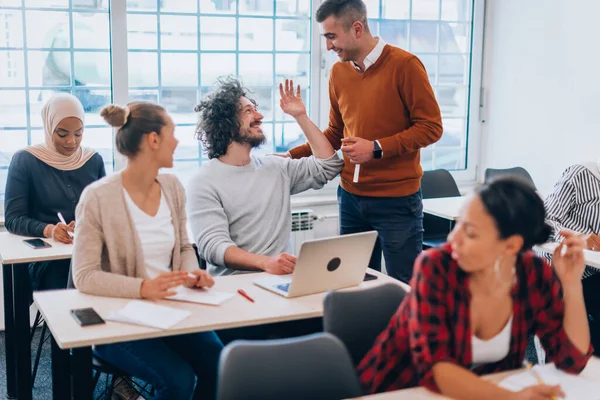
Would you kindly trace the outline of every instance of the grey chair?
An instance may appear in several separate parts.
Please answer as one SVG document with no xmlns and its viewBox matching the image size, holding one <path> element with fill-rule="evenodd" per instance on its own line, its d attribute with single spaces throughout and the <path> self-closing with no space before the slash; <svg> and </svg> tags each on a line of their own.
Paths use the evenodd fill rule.
<svg viewBox="0 0 600 400">
<path fill-rule="evenodd" d="M 424 172 L 421 182 L 421 187 L 423 199 L 428 199 L 461 196 L 460 191 L 453 177 L 448 170 L 441 169 Z M 423 225 L 424 229 L 423 244 L 423 249 L 438 247 L 446 241 L 454 222 L 434 215 L 424 214 Z"/>
<path fill-rule="evenodd" d="M 340 339 L 348 350 L 355 366 L 359 364 L 363 357 L 371 348 L 376 338 L 385 328 L 403 300 L 406 294 L 405 290 L 397 284 L 390 283 L 362 290 L 344 291 L 332 291 L 327 293 L 324 298 L 324 331 L 333 335 Z"/>
<path fill-rule="evenodd" d="M 536 186 L 531 176 L 528 171 L 521 167 L 512 167 L 514 168 L 500 169 L 487 168 L 484 173 L 484 179 L 485 183 L 487 183 L 494 179 L 502 177 L 514 177 L 520 179 L 529 184 L 536 190 Z"/>
<path fill-rule="evenodd" d="M 221 355 L 218 382 L 218 400 L 226 400 L 313 399 L 334 400 L 357 397 L 362 395 L 358 380 L 350 358 L 343 344 L 334 336 L 324 333 L 289 339 L 258 341 L 235 341 L 225 347 Z"/>
</svg>

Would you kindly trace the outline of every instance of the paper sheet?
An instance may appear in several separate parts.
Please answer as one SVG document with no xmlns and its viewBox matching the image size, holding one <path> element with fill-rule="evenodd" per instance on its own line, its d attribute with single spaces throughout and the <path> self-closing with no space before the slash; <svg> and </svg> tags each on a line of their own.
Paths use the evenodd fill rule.
<svg viewBox="0 0 600 400">
<path fill-rule="evenodd" d="M 181 286 L 176 288 L 177 294 L 173 296 L 167 297 L 167 299 L 203 304 L 214 305 L 219 305 L 235 296 L 235 294 L 197 288 L 189 288 Z"/>
<path fill-rule="evenodd" d="M 590 381 L 576 375 L 569 374 L 556 368 L 553 363 L 552 364 L 538 365 L 533 367 L 538 373 L 542 379 L 546 384 L 553 385 L 559 384 L 566 395 L 565 400 L 578 400 L 582 399 L 591 400 L 600 400 L 600 383 Z M 520 373 L 513 375 L 500 382 L 499 386 L 512 391 L 518 391 L 530 386 L 538 385 L 535 375 L 530 371 L 525 371 Z"/>
<path fill-rule="evenodd" d="M 133 324 L 138 325 L 147 326 L 160 329 L 168 329 L 186 318 L 190 315 L 189 311 L 180 310 L 155 304 L 151 302 L 135 300 L 137 301 L 131 301 L 123 308 L 110 314 L 106 319 L 108 320 Z"/>
</svg>

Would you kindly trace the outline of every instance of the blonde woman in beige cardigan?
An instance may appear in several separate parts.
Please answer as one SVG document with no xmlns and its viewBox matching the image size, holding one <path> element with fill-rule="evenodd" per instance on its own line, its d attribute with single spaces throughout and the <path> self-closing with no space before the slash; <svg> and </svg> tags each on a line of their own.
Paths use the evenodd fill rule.
<svg viewBox="0 0 600 400">
<path fill-rule="evenodd" d="M 174 135 L 174 123 L 166 111 L 158 105 L 142 102 L 134 102 L 125 107 L 111 105 L 102 110 L 101 115 L 111 126 L 119 127 L 116 139 L 117 150 L 128 158 L 128 163 L 124 171 L 103 179 L 85 189 L 76 211 L 77 220 L 73 261 L 73 275 L 75 286 L 82 292 L 104 296 L 158 299 L 174 294 L 174 287 L 181 285 L 210 287 L 215 283 L 208 274 L 200 269 L 186 230 L 185 191 L 175 176 L 158 173 L 160 169 L 173 167 L 173 155 L 178 142 Z M 98 346 L 95 351 L 97 355 L 131 375 L 150 383 L 155 389 L 155 399 L 210 399 L 215 397 L 218 360 L 223 345 L 213 331 L 186 335 Z M 187 273 L 195 275 L 192 279 Z"/>
</svg>

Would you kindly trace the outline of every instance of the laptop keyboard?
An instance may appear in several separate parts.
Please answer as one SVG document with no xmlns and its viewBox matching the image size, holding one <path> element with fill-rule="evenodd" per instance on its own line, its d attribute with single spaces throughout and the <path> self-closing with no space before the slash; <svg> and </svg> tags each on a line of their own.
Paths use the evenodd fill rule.
<svg viewBox="0 0 600 400">
<path fill-rule="evenodd" d="M 287 293 L 289 291 L 290 283 L 285 283 L 287 284 L 282 284 L 274 286 L 276 287 L 276 288 Z"/>
</svg>

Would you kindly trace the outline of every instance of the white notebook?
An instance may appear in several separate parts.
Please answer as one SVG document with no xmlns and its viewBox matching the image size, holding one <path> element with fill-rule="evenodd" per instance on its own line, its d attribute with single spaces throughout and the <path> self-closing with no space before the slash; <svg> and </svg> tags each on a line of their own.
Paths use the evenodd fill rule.
<svg viewBox="0 0 600 400">
<path fill-rule="evenodd" d="M 541 377 L 545 384 L 552 385 L 560 385 L 566 396 L 565 400 L 578 400 L 582 399 L 591 400 L 600 400 L 600 383 L 593 382 L 576 375 L 570 374 L 557 369 L 554 364 L 546 364 L 544 365 L 537 365 L 533 367 Z M 500 382 L 499 386 L 512 391 L 519 391 L 527 387 L 537 385 L 538 383 L 534 375 L 531 371 L 525 371 L 509 377 Z"/>
<path fill-rule="evenodd" d="M 138 325 L 147 326 L 160 329 L 168 329 L 185 319 L 190 315 L 189 311 L 175 309 L 170 307 L 161 306 L 151 302 L 136 300 L 130 302 L 123 308 L 110 314 L 106 319 L 108 320 Z"/>
<path fill-rule="evenodd" d="M 189 288 L 182 286 L 176 287 L 177 294 L 173 296 L 167 297 L 167 299 L 172 300 L 182 301 L 202 304 L 215 305 L 219 305 L 235 296 L 235 294 L 204 289 L 196 288 Z"/>
</svg>

